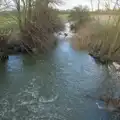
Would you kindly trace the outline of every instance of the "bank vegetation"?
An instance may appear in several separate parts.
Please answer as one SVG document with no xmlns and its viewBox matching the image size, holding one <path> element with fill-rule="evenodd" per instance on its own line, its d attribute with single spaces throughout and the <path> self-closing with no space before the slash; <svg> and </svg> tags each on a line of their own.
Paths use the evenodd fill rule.
<svg viewBox="0 0 120 120">
<path fill-rule="evenodd" d="M 47 52 L 53 48 L 56 44 L 57 41 L 55 36 L 54 34 L 64 29 L 64 25 L 58 14 L 58 13 L 54 6 L 57 4 L 58 5 L 62 4 L 63 3 L 59 0 L 12 0 L 10 1 L 6 0 L 2 0 L 0 4 L 0 15 L 1 13 L 0 20 L 0 31 L 4 31 L 2 32 L 0 32 L 0 46 L 4 46 L 4 50 L 3 47 L 0 47 L 0 56 L 3 56 L 3 53 L 6 57 L 9 53 L 23 52 L 21 53 L 28 52 L 26 53 L 33 52 L 37 53 L 42 52 Z M 2 18 L 8 18 L 8 21 L 7 21 L 9 24 L 4 24 L 4 19 Z M 12 30 L 7 30 L 10 29 Z M 2 24 L 2 28 L 1 26 Z"/>
<path fill-rule="evenodd" d="M 98 15 L 97 19 L 90 16 L 89 11 L 90 10 L 84 9 L 87 7 L 83 7 L 81 11 L 81 9 L 74 11 L 77 14 L 79 14 L 78 18 L 75 19 L 77 20 L 73 20 L 73 23 L 75 24 L 71 24 L 72 28 L 73 31 L 73 29 L 75 30 L 75 34 L 72 39 L 72 44 L 73 48 L 81 50 L 81 49 L 88 50 L 89 54 L 97 60 L 98 60 L 103 63 L 108 63 L 114 61 L 119 62 L 120 64 L 120 16 L 118 15 L 110 15 L 103 19 L 102 21 L 102 15 Z M 72 18 L 76 18 L 72 15 L 76 15 L 71 12 L 71 19 Z M 80 24 L 76 27 L 74 26 L 77 24 Z M 84 19 L 86 20 L 83 20 Z M 79 21 L 81 22 L 78 22 Z"/>
</svg>

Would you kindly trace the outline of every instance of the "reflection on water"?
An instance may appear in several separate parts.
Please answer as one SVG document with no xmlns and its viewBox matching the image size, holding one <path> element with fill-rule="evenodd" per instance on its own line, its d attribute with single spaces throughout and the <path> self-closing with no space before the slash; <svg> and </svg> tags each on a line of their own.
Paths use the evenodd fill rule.
<svg viewBox="0 0 120 120">
<path fill-rule="evenodd" d="M 0 71 L 0 116 L 1 120 L 81 120 L 113 120 L 113 115 L 104 111 L 98 109 L 96 105 L 96 101 L 85 98 L 85 94 L 98 95 L 104 93 L 108 93 L 111 89 L 115 82 L 113 81 L 115 77 L 110 75 L 106 67 L 95 63 L 94 59 L 91 58 L 86 52 L 82 51 L 81 52 L 72 50 L 68 42 L 61 41 L 59 45 L 56 50 L 49 54 L 45 55 L 40 55 L 37 59 L 31 58 L 32 57 L 27 55 L 21 56 L 23 55 L 17 56 L 11 56 L 6 64 L 1 64 Z"/>
<path fill-rule="evenodd" d="M 11 71 L 17 72 L 18 71 L 22 71 L 22 67 L 23 69 L 22 64 L 23 64 L 22 61 L 22 56 L 10 56 L 8 61 L 7 64 L 7 68 L 8 72 L 13 72 Z"/>
</svg>

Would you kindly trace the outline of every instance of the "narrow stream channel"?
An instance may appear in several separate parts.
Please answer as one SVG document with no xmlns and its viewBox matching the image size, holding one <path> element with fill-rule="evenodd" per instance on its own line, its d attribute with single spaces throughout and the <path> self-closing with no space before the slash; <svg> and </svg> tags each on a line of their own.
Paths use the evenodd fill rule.
<svg viewBox="0 0 120 120">
<path fill-rule="evenodd" d="M 105 111 L 99 110 L 96 105 L 96 101 L 89 99 L 85 97 L 86 94 L 95 95 L 99 95 L 108 91 L 113 84 L 112 82 L 112 78 L 108 71 L 106 67 L 96 63 L 88 54 L 87 52 L 83 51 L 74 51 L 71 47 L 68 41 L 64 41 L 62 36 L 58 46 L 54 51 L 50 53 L 45 55 L 41 55 L 35 59 L 30 56 L 26 55 L 16 55 L 10 56 L 8 61 L 4 64 L 0 63 L 0 120 L 112 120 L 112 115 Z"/>
</svg>

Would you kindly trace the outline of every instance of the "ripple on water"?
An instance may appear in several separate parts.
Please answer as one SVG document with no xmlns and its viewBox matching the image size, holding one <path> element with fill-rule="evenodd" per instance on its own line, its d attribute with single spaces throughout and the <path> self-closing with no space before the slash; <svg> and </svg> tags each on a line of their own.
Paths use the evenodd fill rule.
<svg viewBox="0 0 120 120">
<path fill-rule="evenodd" d="M 3 120 L 3 119 L 8 120 L 67 120 L 62 116 L 60 115 L 55 113 L 51 113 L 51 109 L 52 110 L 54 109 L 56 112 L 56 108 L 53 104 L 49 104 L 50 103 L 56 101 L 58 97 L 58 95 L 53 95 L 48 99 L 42 96 L 40 98 L 40 92 L 39 94 L 40 88 L 40 87 L 37 83 L 35 79 L 32 79 L 26 87 L 25 85 L 25 88 L 20 90 L 20 94 L 19 92 L 14 98 L 12 98 L 13 96 L 9 94 L 10 95 L 3 96 L 5 97 L 0 100 L 0 118 Z M 47 104 L 44 103 L 49 103 Z"/>
<path fill-rule="evenodd" d="M 40 116 L 42 117 L 40 118 L 43 120 L 66 120 L 65 117 L 62 116 L 57 114 L 58 113 L 53 114 L 49 113 L 45 115 Z"/>
<path fill-rule="evenodd" d="M 52 97 L 48 99 L 43 96 L 42 95 L 39 99 L 39 102 L 44 103 L 50 103 L 56 101 L 58 97 L 58 95 L 54 95 L 56 96 L 50 96 Z"/>
</svg>

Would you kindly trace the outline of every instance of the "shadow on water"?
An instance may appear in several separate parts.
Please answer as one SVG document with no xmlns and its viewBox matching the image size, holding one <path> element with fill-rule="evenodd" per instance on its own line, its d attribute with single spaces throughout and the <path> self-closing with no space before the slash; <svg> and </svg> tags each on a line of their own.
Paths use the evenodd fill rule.
<svg viewBox="0 0 120 120">
<path fill-rule="evenodd" d="M 26 55 L 23 59 L 23 65 L 26 66 L 30 66 L 28 65 L 33 66 L 36 64 L 36 59 L 30 56 L 31 55 Z M 28 60 L 29 58 L 29 62 Z"/>
</svg>

